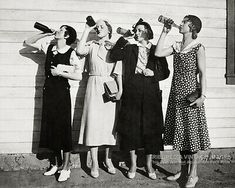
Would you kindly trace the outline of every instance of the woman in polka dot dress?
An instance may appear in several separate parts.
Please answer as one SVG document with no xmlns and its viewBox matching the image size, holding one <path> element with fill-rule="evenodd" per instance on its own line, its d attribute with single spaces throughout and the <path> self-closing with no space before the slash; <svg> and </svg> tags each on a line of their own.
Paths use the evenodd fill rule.
<svg viewBox="0 0 235 188">
<path fill-rule="evenodd" d="M 196 158 L 198 150 L 205 150 L 209 148 L 210 144 L 206 119 L 205 114 L 204 101 L 206 97 L 206 65 L 205 50 L 204 46 L 196 41 L 197 35 L 200 32 L 202 24 L 200 19 L 193 15 L 186 15 L 184 18 L 179 28 L 179 32 L 183 35 L 183 39 L 181 42 L 177 42 L 168 48 L 164 48 L 164 44 L 165 38 L 171 29 L 172 20 L 168 19 L 164 25 L 163 30 L 159 39 L 155 53 L 156 56 L 165 56 L 174 55 L 174 70 L 171 89 L 168 104 L 166 116 L 164 137 L 165 145 L 173 145 L 173 149 L 180 151 L 181 157 L 181 171 L 172 176 L 167 177 L 168 180 L 176 180 L 181 177 L 187 178 L 186 187 L 194 187 L 198 180 L 197 171 L 197 163 Z M 186 99 L 187 95 L 195 91 L 199 86 L 201 90 L 201 96 L 189 105 Z M 196 78 L 199 73 L 199 79 Z"/>
</svg>

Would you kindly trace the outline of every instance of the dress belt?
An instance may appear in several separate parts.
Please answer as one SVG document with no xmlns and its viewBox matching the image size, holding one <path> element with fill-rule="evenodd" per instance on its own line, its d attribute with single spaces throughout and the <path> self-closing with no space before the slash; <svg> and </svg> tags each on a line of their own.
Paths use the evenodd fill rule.
<svg viewBox="0 0 235 188">
<path fill-rule="evenodd" d="M 94 76 L 107 77 L 111 77 L 111 75 L 99 74 L 89 74 L 89 76 Z"/>
</svg>

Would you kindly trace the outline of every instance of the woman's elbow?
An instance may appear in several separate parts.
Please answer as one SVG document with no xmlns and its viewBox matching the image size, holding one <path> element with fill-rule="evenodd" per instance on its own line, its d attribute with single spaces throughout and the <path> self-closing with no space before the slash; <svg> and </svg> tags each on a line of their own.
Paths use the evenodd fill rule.
<svg viewBox="0 0 235 188">
<path fill-rule="evenodd" d="M 154 55 L 158 57 L 163 57 L 162 53 L 158 51 L 155 51 Z"/>
<path fill-rule="evenodd" d="M 82 50 L 77 48 L 76 51 L 77 55 L 81 56 L 84 55 Z"/>
<path fill-rule="evenodd" d="M 114 55 L 112 54 L 114 53 L 110 53 L 109 57 L 112 61 L 116 62 L 117 61 Z"/>
<path fill-rule="evenodd" d="M 76 49 L 76 53 L 78 56 L 82 56 L 86 55 L 86 53 L 83 47 L 77 47 Z"/>
<path fill-rule="evenodd" d="M 118 61 L 122 60 L 120 54 L 113 52 L 115 51 L 112 52 L 111 50 L 110 55 L 111 56 L 109 56 L 111 60 L 115 62 Z"/>
</svg>

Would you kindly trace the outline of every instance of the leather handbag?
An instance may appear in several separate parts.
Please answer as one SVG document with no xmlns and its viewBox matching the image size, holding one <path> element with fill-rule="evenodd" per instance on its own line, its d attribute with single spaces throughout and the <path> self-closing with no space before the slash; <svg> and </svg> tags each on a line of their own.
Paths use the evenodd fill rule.
<svg viewBox="0 0 235 188">
<path fill-rule="evenodd" d="M 193 92 L 191 93 L 186 96 L 186 100 L 190 103 L 192 103 L 201 96 L 201 92 L 200 88 L 198 88 Z"/>
<path fill-rule="evenodd" d="M 117 92 L 118 94 L 118 88 L 117 84 L 115 80 L 111 81 L 109 81 L 104 83 L 105 94 L 107 98 L 110 98 L 108 99 L 113 100 L 113 98 L 116 94 Z"/>
</svg>

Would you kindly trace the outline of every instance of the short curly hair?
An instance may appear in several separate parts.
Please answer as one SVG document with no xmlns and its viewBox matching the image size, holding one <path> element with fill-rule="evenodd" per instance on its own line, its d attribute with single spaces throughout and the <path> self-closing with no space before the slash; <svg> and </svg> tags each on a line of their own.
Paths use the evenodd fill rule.
<svg viewBox="0 0 235 188">
<path fill-rule="evenodd" d="M 138 22 L 133 26 L 133 30 L 134 34 L 136 31 L 136 27 L 139 25 L 144 25 L 145 29 L 147 29 L 148 37 L 149 41 L 151 39 L 153 39 L 153 32 L 151 27 L 150 24 L 142 20 L 144 19 L 140 18 Z"/>
<path fill-rule="evenodd" d="M 192 38 L 195 39 L 196 39 L 198 34 L 201 30 L 202 26 L 202 22 L 201 21 L 197 16 L 193 15 L 187 15 L 183 18 L 186 18 L 190 21 L 188 22 L 192 22 L 189 24 L 190 29 L 192 32 Z"/>
</svg>

